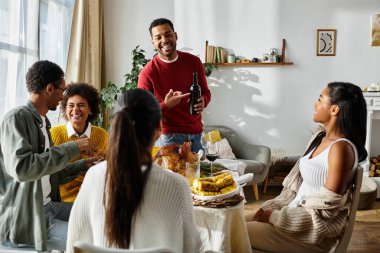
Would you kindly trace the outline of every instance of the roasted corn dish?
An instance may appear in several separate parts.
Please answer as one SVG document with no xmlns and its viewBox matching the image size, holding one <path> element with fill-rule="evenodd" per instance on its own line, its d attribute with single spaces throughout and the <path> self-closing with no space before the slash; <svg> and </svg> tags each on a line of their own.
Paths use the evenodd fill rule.
<svg viewBox="0 0 380 253">
<path fill-rule="evenodd" d="M 194 193 L 201 196 L 213 196 L 227 193 L 232 191 L 236 189 L 237 187 L 231 175 L 227 172 L 221 174 L 214 177 L 208 178 L 201 178 L 195 179 L 192 188 L 193 193 Z"/>
</svg>

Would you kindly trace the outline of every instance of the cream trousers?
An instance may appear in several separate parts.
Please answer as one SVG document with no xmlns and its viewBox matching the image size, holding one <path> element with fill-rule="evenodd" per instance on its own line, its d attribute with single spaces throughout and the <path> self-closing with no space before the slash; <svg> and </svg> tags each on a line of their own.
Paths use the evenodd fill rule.
<svg viewBox="0 0 380 253">
<path fill-rule="evenodd" d="M 329 252 L 329 249 L 324 249 L 320 247 L 313 245 L 303 243 L 299 242 L 275 229 L 273 225 L 267 223 L 252 221 L 254 213 L 252 214 L 246 215 L 246 224 L 253 252 L 255 252 L 255 249 L 261 251 L 281 253 L 304 253 L 302 252 L 312 253 Z"/>
</svg>

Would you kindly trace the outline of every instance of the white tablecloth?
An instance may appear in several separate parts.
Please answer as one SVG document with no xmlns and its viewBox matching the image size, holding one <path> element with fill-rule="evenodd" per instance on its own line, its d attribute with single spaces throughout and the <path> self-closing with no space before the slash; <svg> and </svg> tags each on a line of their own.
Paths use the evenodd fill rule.
<svg viewBox="0 0 380 253">
<path fill-rule="evenodd" d="M 214 161 L 216 162 L 214 163 L 218 163 L 229 169 L 230 171 L 234 171 L 238 172 L 239 175 L 243 175 L 244 173 L 245 167 L 246 169 L 246 164 L 243 162 L 238 160 L 224 159 L 218 159 Z"/>
<path fill-rule="evenodd" d="M 201 252 L 205 252 L 209 250 L 216 252 L 251 252 L 251 248 L 244 217 L 244 205 L 242 201 L 238 205 L 227 208 L 209 208 L 196 206 L 194 208 L 196 224 L 201 235 L 202 245 Z"/>
</svg>

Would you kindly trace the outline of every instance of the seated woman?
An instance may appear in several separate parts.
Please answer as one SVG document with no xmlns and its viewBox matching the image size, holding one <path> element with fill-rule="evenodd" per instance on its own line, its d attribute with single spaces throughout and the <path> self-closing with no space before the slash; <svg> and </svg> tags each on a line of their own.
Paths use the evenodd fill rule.
<svg viewBox="0 0 380 253">
<path fill-rule="evenodd" d="M 350 188 L 358 163 L 364 160 L 368 156 L 365 148 L 366 130 L 366 104 L 361 89 L 353 84 L 335 82 L 327 85 L 314 105 L 314 121 L 322 125 L 323 129 L 313 137 L 306 151 L 283 182 L 284 187 L 280 195 L 271 200 L 264 202 L 259 210 L 254 214 L 246 216 L 247 226 L 252 248 L 272 252 L 327 252 L 335 246 L 344 229 L 349 210 L 347 210 L 351 192 Z"/>
<path fill-rule="evenodd" d="M 68 231 L 67 252 L 73 252 L 73 244 L 77 241 L 85 241 L 101 247 L 109 247 L 137 249 L 162 246 L 170 248 L 175 252 L 198 252 L 200 247 L 200 235 L 196 228 L 189 185 L 185 178 L 162 168 L 152 162 L 151 152 L 153 145 L 161 133 L 161 112 L 159 104 L 153 95 L 147 91 L 140 89 L 136 89 L 125 92 L 120 98 L 111 124 L 109 146 L 107 152 L 106 161 L 100 163 L 91 168 L 87 173 L 71 212 Z"/>
<path fill-rule="evenodd" d="M 99 113 L 99 95 L 96 88 L 86 83 L 74 83 L 67 86 L 60 108 L 64 118 L 68 121 L 66 125 L 57 126 L 50 129 L 53 144 L 56 146 L 69 141 L 74 141 L 79 138 L 86 137 L 90 138 L 93 145 L 97 148 L 97 152 L 92 154 L 81 154 L 81 156 L 69 162 L 74 162 L 81 159 L 86 159 L 92 157 L 98 157 L 102 160 L 107 145 L 108 135 L 104 129 L 96 126 L 92 126 L 90 122 L 95 119 L 96 119 Z M 67 202 L 73 202 L 75 199 L 78 193 L 84 177 L 83 174 L 75 177 L 70 178 L 64 182 L 60 182 L 60 192 L 62 201 Z"/>
</svg>

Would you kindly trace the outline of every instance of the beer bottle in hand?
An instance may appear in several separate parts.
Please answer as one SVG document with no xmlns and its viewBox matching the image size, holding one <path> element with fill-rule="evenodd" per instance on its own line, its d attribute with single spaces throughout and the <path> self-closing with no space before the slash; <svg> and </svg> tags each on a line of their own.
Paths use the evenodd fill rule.
<svg viewBox="0 0 380 253">
<path fill-rule="evenodd" d="M 195 115 L 199 114 L 195 111 L 195 105 L 198 104 L 198 100 L 201 96 L 201 88 L 197 82 L 197 72 L 193 72 L 193 82 L 190 88 L 190 113 L 191 115 Z"/>
</svg>

